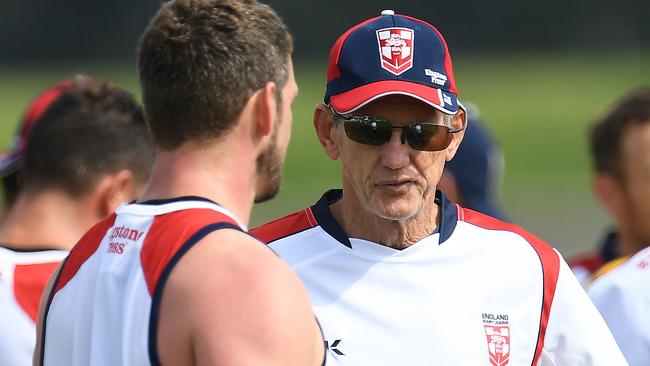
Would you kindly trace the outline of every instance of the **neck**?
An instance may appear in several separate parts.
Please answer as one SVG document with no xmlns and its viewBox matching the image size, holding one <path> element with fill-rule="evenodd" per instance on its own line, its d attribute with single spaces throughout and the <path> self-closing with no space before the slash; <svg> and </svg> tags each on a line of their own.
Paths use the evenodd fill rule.
<svg viewBox="0 0 650 366">
<path fill-rule="evenodd" d="M 54 191 L 45 191 L 38 193 L 24 193 L 19 196 L 14 206 L 0 225 L 0 245 L 5 245 L 17 249 L 25 250 L 46 248 L 50 249 L 70 250 L 87 230 L 102 218 L 88 206 L 62 192 Z"/>
<path fill-rule="evenodd" d="M 353 194 L 344 194 L 343 198 L 329 207 L 332 213 L 349 237 L 359 238 L 370 241 L 399 250 L 404 249 L 432 234 L 439 225 L 440 217 L 440 207 L 435 204 L 434 197 L 435 193 L 425 196 L 423 205 L 416 214 L 408 218 L 397 220 L 383 218 L 363 207 Z M 350 189 L 343 192 L 352 192 Z"/>
<path fill-rule="evenodd" d="M 255 196 L 256 172 L 256 164 L 254 155 L 226 142 L 212 147 L 202 147 L 188 143 L 170 152 L 159 152 L 155 162 L 150 180 L 141 200 L 160 199 L 184 196 L 200 196 L 214 201 L 230 211 L 247 226 Z"/>
<path fill-rule="evenodd" d="M 620 230 L 617 234 L 617 244 L 618 254 L 623 257 L 631 256 L 635 254 L 650 244 L 637 238 L 633 233 L 628 230 Z"/>
</svg>

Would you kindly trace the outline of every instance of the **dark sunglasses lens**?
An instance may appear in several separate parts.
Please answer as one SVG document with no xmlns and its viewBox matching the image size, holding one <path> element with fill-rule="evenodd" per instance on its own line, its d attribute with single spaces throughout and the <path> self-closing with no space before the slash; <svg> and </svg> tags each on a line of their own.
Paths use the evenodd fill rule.
<svg viewBox="0 0 650 366">
<path fill-rule="evenodd" d="M 413 149 L 425 151 L 437 151 L 446 149 L 449 145 L 452 139 L 452 135 L 449 133 L 449 129 L 445 126 L 441 125 L 424 123 L 414 123 L 416 124 L 411 124 L 406 127 L 404 133 L 407 141 Z"/>
<path fill-rule="evenodd" d="M 347 136 L 352 140 L 359 143 L 369 145 L 378 146 L 390 141 L 392 134 L 392 127 L 388 122 L 379 120 L 372 120 L 348 120 L 344 122 L 344 128 Z"/>
</svg>

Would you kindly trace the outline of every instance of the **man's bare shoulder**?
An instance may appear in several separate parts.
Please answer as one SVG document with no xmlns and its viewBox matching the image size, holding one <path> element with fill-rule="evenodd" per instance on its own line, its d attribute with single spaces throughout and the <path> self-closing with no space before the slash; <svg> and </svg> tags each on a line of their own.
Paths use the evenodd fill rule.
<svg viewBox="0 0 650 366">
<path fill-rule="evenodd" d="M 172 271 L 164 291 L 159 319 L 158 350 L 163 362 L 179 363 L 188 362 L 186 358 L 178 359 L 179 354 L 194 355 L 197 364 L 254 364 L 258 362 L 278 359 L 278 364 L 292 365 L 294 361 L 286 360 L 282 353 L 302 355 L 302 364 L 312 364 L 304 361 L 322 355 L 322 341 L 304 288 L 297 277 L 284 262 L 263 244 L 245 233 L 234 230 L 218 230 L 206 236 L 187 252 Z M 179 337 L 189 341 L 179 343 Z"/>
</svg>

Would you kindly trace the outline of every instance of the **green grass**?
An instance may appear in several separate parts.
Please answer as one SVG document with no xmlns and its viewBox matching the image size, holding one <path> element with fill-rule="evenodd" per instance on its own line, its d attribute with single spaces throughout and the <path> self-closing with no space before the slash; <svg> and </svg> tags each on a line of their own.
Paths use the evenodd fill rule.
<svg viewBox="0 0 650 366">
<path fill-rule="evenodd" d="M 589 188 L 590 166 L 587 144 L 587 125 L 605 106 L 630 88 L 643 84 L 650 84 L 650 54 L 628 54 L 624 55 L 510 55 L 483 57 L 461 55 L 456 57 L 455 73 L 462 100 L 474 102 L 493 131 L 506 156 L 506 169 L 502 194 L 504 208 L 513 220 L 557 246 L 563 252 L 569 254 L 592 246 L 607 220 L 592 197 Z M 299 209 L 317 200 L 326 188 L 340 186 L 340 171 L 338 163 L 327 159 L 315 137 L 312 125 L 312 108 L 322 100 L 325 84 L 325 66 L 296 61 L 296 68 L 300 94 L 294 106 L 293 136 L 287 156 L 283 190 L 276 200 L 255 206 L 253 217 L 253 225 Z M 114 81 L 125 88 L 137 92 L 135 71 L 129 67 L 110 67 L 103 65 L 71 65 L 50 67 L 0 68 L 0 146 L 8 146 L 17 121 L 30 98 L 41 89 L 59 79 L 67 77 L 74 71 L 83 70 Z"/>
</svg>

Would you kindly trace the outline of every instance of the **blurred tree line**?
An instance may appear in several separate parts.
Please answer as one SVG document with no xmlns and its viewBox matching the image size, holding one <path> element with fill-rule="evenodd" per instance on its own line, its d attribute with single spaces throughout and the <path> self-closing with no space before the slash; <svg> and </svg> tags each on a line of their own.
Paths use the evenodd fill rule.
<svg viewBox="0 0 650 366">
<path fill-rule="evenodd" d="M 509 50 L 526 51 L 542 51 L 567 50 L 613 52 L 626 50 L 645 51 L 650 48 L 650 0 L 548 0 L 539 2 L 515 0 L 485 1 L 474 0 L 434 1 L 335 0 L 321 1 L 269 0 L 270 4 L 283 16 L 296 38 L 296 57 L 324 59 L 330 46 L 338 35 L 348 27 L 374 15 L 386 8 L 428 20 L 443 32 L 453 52 L 466 52 L 495 53 Z M 146 24 L 161 2 L 161 0 L 115 1 L 79 0 L 0 0 L 0 63 L 96 60 L 108 61 L 133 60 L 136 43 Z"/>
</svg>

